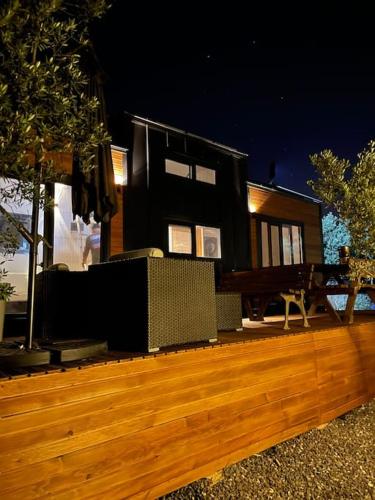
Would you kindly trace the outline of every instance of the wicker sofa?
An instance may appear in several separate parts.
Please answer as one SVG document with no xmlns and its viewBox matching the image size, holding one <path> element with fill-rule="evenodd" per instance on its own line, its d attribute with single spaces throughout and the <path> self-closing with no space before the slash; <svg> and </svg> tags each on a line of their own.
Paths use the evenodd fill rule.
<svg viewBox="0 0 375 500">
<path fill-rule="evenodd" d="M 131 351 L 149 352 L 156 351 L 161 347 L 203 341 L 217 341 L 217 331 L 214 277 L 213 263 L 209 262 L 180 259 L 149 257 L 140 257 L 89 266 L 90 282 L 100 296 L 100 302 L 97 306 L 99 313 L 95 316 L 91 327 L 94 338 L 107 338 L 110 348 Z"/>
</svg>

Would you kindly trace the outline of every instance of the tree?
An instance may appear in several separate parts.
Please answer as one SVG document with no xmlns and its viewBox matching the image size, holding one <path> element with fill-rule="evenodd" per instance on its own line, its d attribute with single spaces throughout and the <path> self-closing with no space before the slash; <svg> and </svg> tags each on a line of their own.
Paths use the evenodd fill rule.
<svg viewBox="0 0 375 500">
<path fill-rule="evenodd" d="M 0 11 L 0 173 L 2 177 L 18 179 L 18 184 L 9 183 L 1 188 L 1 202 L 33 200 L 36 186 L 40 185 L 41 178 L 45 182 L 58 180 L 60 175 L 53 159 L 52 152 L 73 152 L 79 155 L 83 170 L 94 168 L 94 150 L 99 144 L 110 140 L 102 125 L 94 119 L 98 99 L 88 97 L 87 90 L 89 79 L 83 68 L 83 56 L 88 53 L 90 45 L 88 27 L 93 19 L 102 15 L 106 9 L 106 2 L 102 0 L 82 0 L 78 3 L 64 0 L 7 0 Z"/>
<path fill-rule="evenodd" d="M 335 215 L 331 211 L 322 218 L 323 241 L 324 253 L 324 261 L 328 264 L 339 264 L 339 255 L 338 251 L 341 246 L 350 246 L 350 237 L 347 229 L 344 223 Z"/>
<path fill-rule="evenodd" d="M 329 150 L 325 150 L 320 153 L 310 156 L 310 160 L 318 175 L 318 179 L 314 181 L 310 180 L 308 183 L 319 197 L 328 205 L 334 208 L 339 217 L 347 228 L 351 241 L 351 248 L 354 255 L 363 258 L 372 258 L 375 254 L 375 141 L 371 141 L 366 149 L 359 153 L 357 162 L 352 165 L 348 160 L 338 158 Z"/>
<path fill-rule="evenodd" d="M 335 215 L 331 211 L 322 218 L 323 241 L 324 251 L 324 262 L 328 264 L 339 264 L 339 256 L 338 249 L 342 246 L 350 246 L 351 242 L 350 236 L 348 230 L 343 222 Z M 356 299 L 355 306 L 355 310 L 368 310 L 372 307 L 370 299 L 365 295 L 358 295 Z M 329 299 L 335 309 L 344 310 L 348 296 L 334 295 L 329 297 Z"/>
<path fill-rule="evenodd" d="M 54 157 L 56 153 L 71 153 L 78 157 L 83 171 L 88 172 L 95 167 L 95 150 L 110 140 L 102 123 L 96 121 L 96 112 L 99 105 L 98 99 L 89 95 L 89 76 L 86 64 L 92 50 L 89 35 L 89 27 L 93 20 L 102 16 L 108 7 L 106 0 L 82 0 L 75 2 L 68 0 L 5 0 L 0 9 L 0 178 L 0 212 L 31 244 L 29 267 L 34 273 L 34 277 L 29 275 L 29 297 L 35 274 L 37 245 L 39 238 L 37 233 L 39 209 L 52 202 L 44 191 L 40 192 L 40 185 L 58 181 L 61 175 Z M 32 228 L 30 232 L 7 211 L 7 203 L 17 204 L 30 200 L 33 204 Z"/>
</svg>

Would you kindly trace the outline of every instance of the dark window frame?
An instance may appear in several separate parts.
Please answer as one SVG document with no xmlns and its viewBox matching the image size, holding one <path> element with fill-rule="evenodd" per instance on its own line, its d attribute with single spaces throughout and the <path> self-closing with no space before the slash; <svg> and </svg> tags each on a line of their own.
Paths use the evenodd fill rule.
<svg viewBox="0 0 375 500">
<path fill-rule="evenodd" d="M 166 254 L 171 257 L 191 259 L 200 260 L 209 260 L 214 262 L 223 260 L 223 254 L 222 237 L 223 231 L 222 227 L 215 225 L 209 225 L 205 224 L 205 223 L 171 219 L 166 221 L 165 238 L 165 244 Z M 220 258 L 214 257 L 205 257 L 197 256 L 196 231 L 196 226 L 200 226 L 208 228 L 218 229 L 220 232 L 220 252 L 221 256 Z M 173 252 L 169 251 L 169 225 L 173 225 L 189 227 L 191 229 L 192 239 L 192 254 Z"/>
<path fill-rule="evenodd" d="M 291 233 L 291 227 L 294 226 L 300 227 L 302 244 L 301 245 L 303 263 L 306 262 L 305 237 L 304 222 L 294 220 L 278 218 L 257 214 L 252 214 L 252 216 L 256 221 L 257 245 L 257 261 L 259 267 L 263 267 L 262 256 L 262 240 L 261 223 L 265 221 L 268 225 L 268 238 L 270 267 L 274 266 L 272 259 L 271 226 L 277 226 L 279 229 L 279 243 L 280 261 L 280 265 L 289 265 L 284 263 L 284 255 L 282 231 L 283 226 L 286 226 L 290 228 L 290 235 Z M 293 263 L 293 252 L 292 254 L 292 265 Z"/>
<path fill-rule="evenodd" d="M 218 175 L 219 171 L 215 168 L 206 164 L 205 162 L 198 160 L 193 160 L 182 155 L 169 155 L 164 157 L 164 174 L 166 175 L 184 179 L 190 182 L 190 181 L 214 188 L 218 185 Z M 187 177 L 181 176 L 166 171 L 166 161 L 168 160 L 178 162 L 186 165 L 190 167 L 191 176 Z M 211 183 L 200 180 L 198 180 L 196 174 L 196 170 L 197 166 L 206 168 L 215 172 L 215 184 Z"/>
</svg>

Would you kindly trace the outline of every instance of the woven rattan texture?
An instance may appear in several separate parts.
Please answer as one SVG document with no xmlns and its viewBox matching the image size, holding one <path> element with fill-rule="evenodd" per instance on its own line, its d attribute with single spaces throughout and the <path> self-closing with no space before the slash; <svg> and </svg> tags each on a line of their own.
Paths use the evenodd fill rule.
<svg viewBox="0 0 375 500">
<path fill-rule="evenodd" d="M 148 309 L 149 349 L 170 345 L 217 339 L 214 275 L 213 263 L 178 259 L 170 259 L 148 258 L 148 294 L 149 298 Z"/>
<path fill-rule="evenodd" d="M 217 326 L 218 330 L 232 330 L 237 329 L 242 327 L 242 317 L 241 294 L 232 292 L 216 292 Z"/>
</svg>

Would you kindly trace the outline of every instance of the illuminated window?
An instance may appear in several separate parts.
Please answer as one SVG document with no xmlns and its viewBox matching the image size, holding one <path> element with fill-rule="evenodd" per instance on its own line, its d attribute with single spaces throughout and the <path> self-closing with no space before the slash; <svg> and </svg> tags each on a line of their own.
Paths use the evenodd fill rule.
<svg viewBox="0 0 375 500">
<path fill-rule="evenodd" d="M 290 234 L 290 230 L 289 226 L 282 225 L 282 239 L 283 251 L 283 255 L 284 265 L 288 265 L 292 264 L 292 254 L 293 256 Z"/>
<path fill-rule="evenodd" d="M 220 229 L 216 228 L 201 226 L 195 226 L 196 244 L 196 257 L 217 258 L 221 258 L 221 246 Z"/>
<path fill-rule="evenodd" d="M 169 225 L 168 228 L 169 252 L 174 253 L 188 254 L 192 254 L 192 232 L 190 226 L 174 225 Z"/>
<path fill-rule="evenodd" d="M 299 264 L 303 262 L 303 253 L 301 227 L 299 226 L 292 225 L 291 227 L 292 245 L 293 261 L 295 264 Z"/>
<path fill-rule="evenodd" d="M 190 179 L 192 178 L 192 169 L 191 165 L 172 160 L 166 158 L 165 163 L 165 169 L 166 173 L 167 173 Z"/>
<path fill-rule="evenodd" d="M 172 224 L 168 226 L 168 236 L 169 252 L 173 253 L 188 254 L 193 254 L 193 243 L 195 250 L 195 256 L 203 258 L 221 258 L 221 234 L 220 229 L 211 227 L 187 225 L 176 225 Z"/>
<path fill-rule="evenodd" d="M 10 231 L 16 238 L 18 242 L 18 247 L 14 255 L 8 259 L 4 257 L 0 260 L 4 261 L 1 267 L 7 271 L 6 281 L 11 283 L 15 288 L 16 294 L 10 297 L 10 301 L 21 302 L 27 300 L 28 286 L 29 252 L 29 245 L 12 224 L 0 213 L 0 232 L 4 233 Z M 24 225 L 25 228 L 30 231 L 31 227 L 32 211 L 32 203 L 28 201 L 20 203 L 11 201 L 7 202 L 3 201 L 2 205 L 13 218 Z M 0 185 L 2 189 L 10 189 L 18 184 L 18 181 L 11 179 L 0 178 Z M 43 235 L 44 217 L 44 211 L 40 209 L 39 214 L 38 233 Z M 43 244 L 41 241 L 38 246 L 38 263 L 43 262 Z M 41 272 L 41 267 L 37 265 L 37 273 Z M 45 188 L 42 184 L 41 190 Z"/>
<path fill-rule="evenodd" d="M 81 218 L 77 216 L 72 222 L 71 186 L 55 183 L 55 190 L 54 224 L 53 259 L 54 263 L 62 262 L 68 265 L 70 271 L 80 271 L 88 269 L 88 265 L 99 262 L 100 258 L 100 224 L 96 224 L 92 216 L 89 225 L 84 224 Z"/>
<path fill-rule="evenodd" d="M 201 182 L 214 185 L 216 184 L 216 170 L 192 163 L 186 163 L 169 159 L 165 159 L 165 172 L 169 174 L 176 175 L 184 178 L 191 179 Z"/>
<path fill-rule="evenodd" d="M 303 251 L 302 230 L 301 226 L 292 224 L 285 224 L 276 222 L 260 221 L 260 228 L 259 233 L 261 241 L 261 253 L 260 258 L 262 267 L 297 264 L 303 263 Z"/>
<path fill-rule="evenodd" d="M 114 172 L 115 180 L 115 185 L 127 185 L 127 165 L 126 150 L 122 148 L 115 146 L 111 146 L 111 153 Z"/>
<path fill-rule="evenodd" d="M 216 183 L 216 171 L 212 169 L 196 165 L 196 180 L 199 181 L 215 185 Z"/>
</svg>

